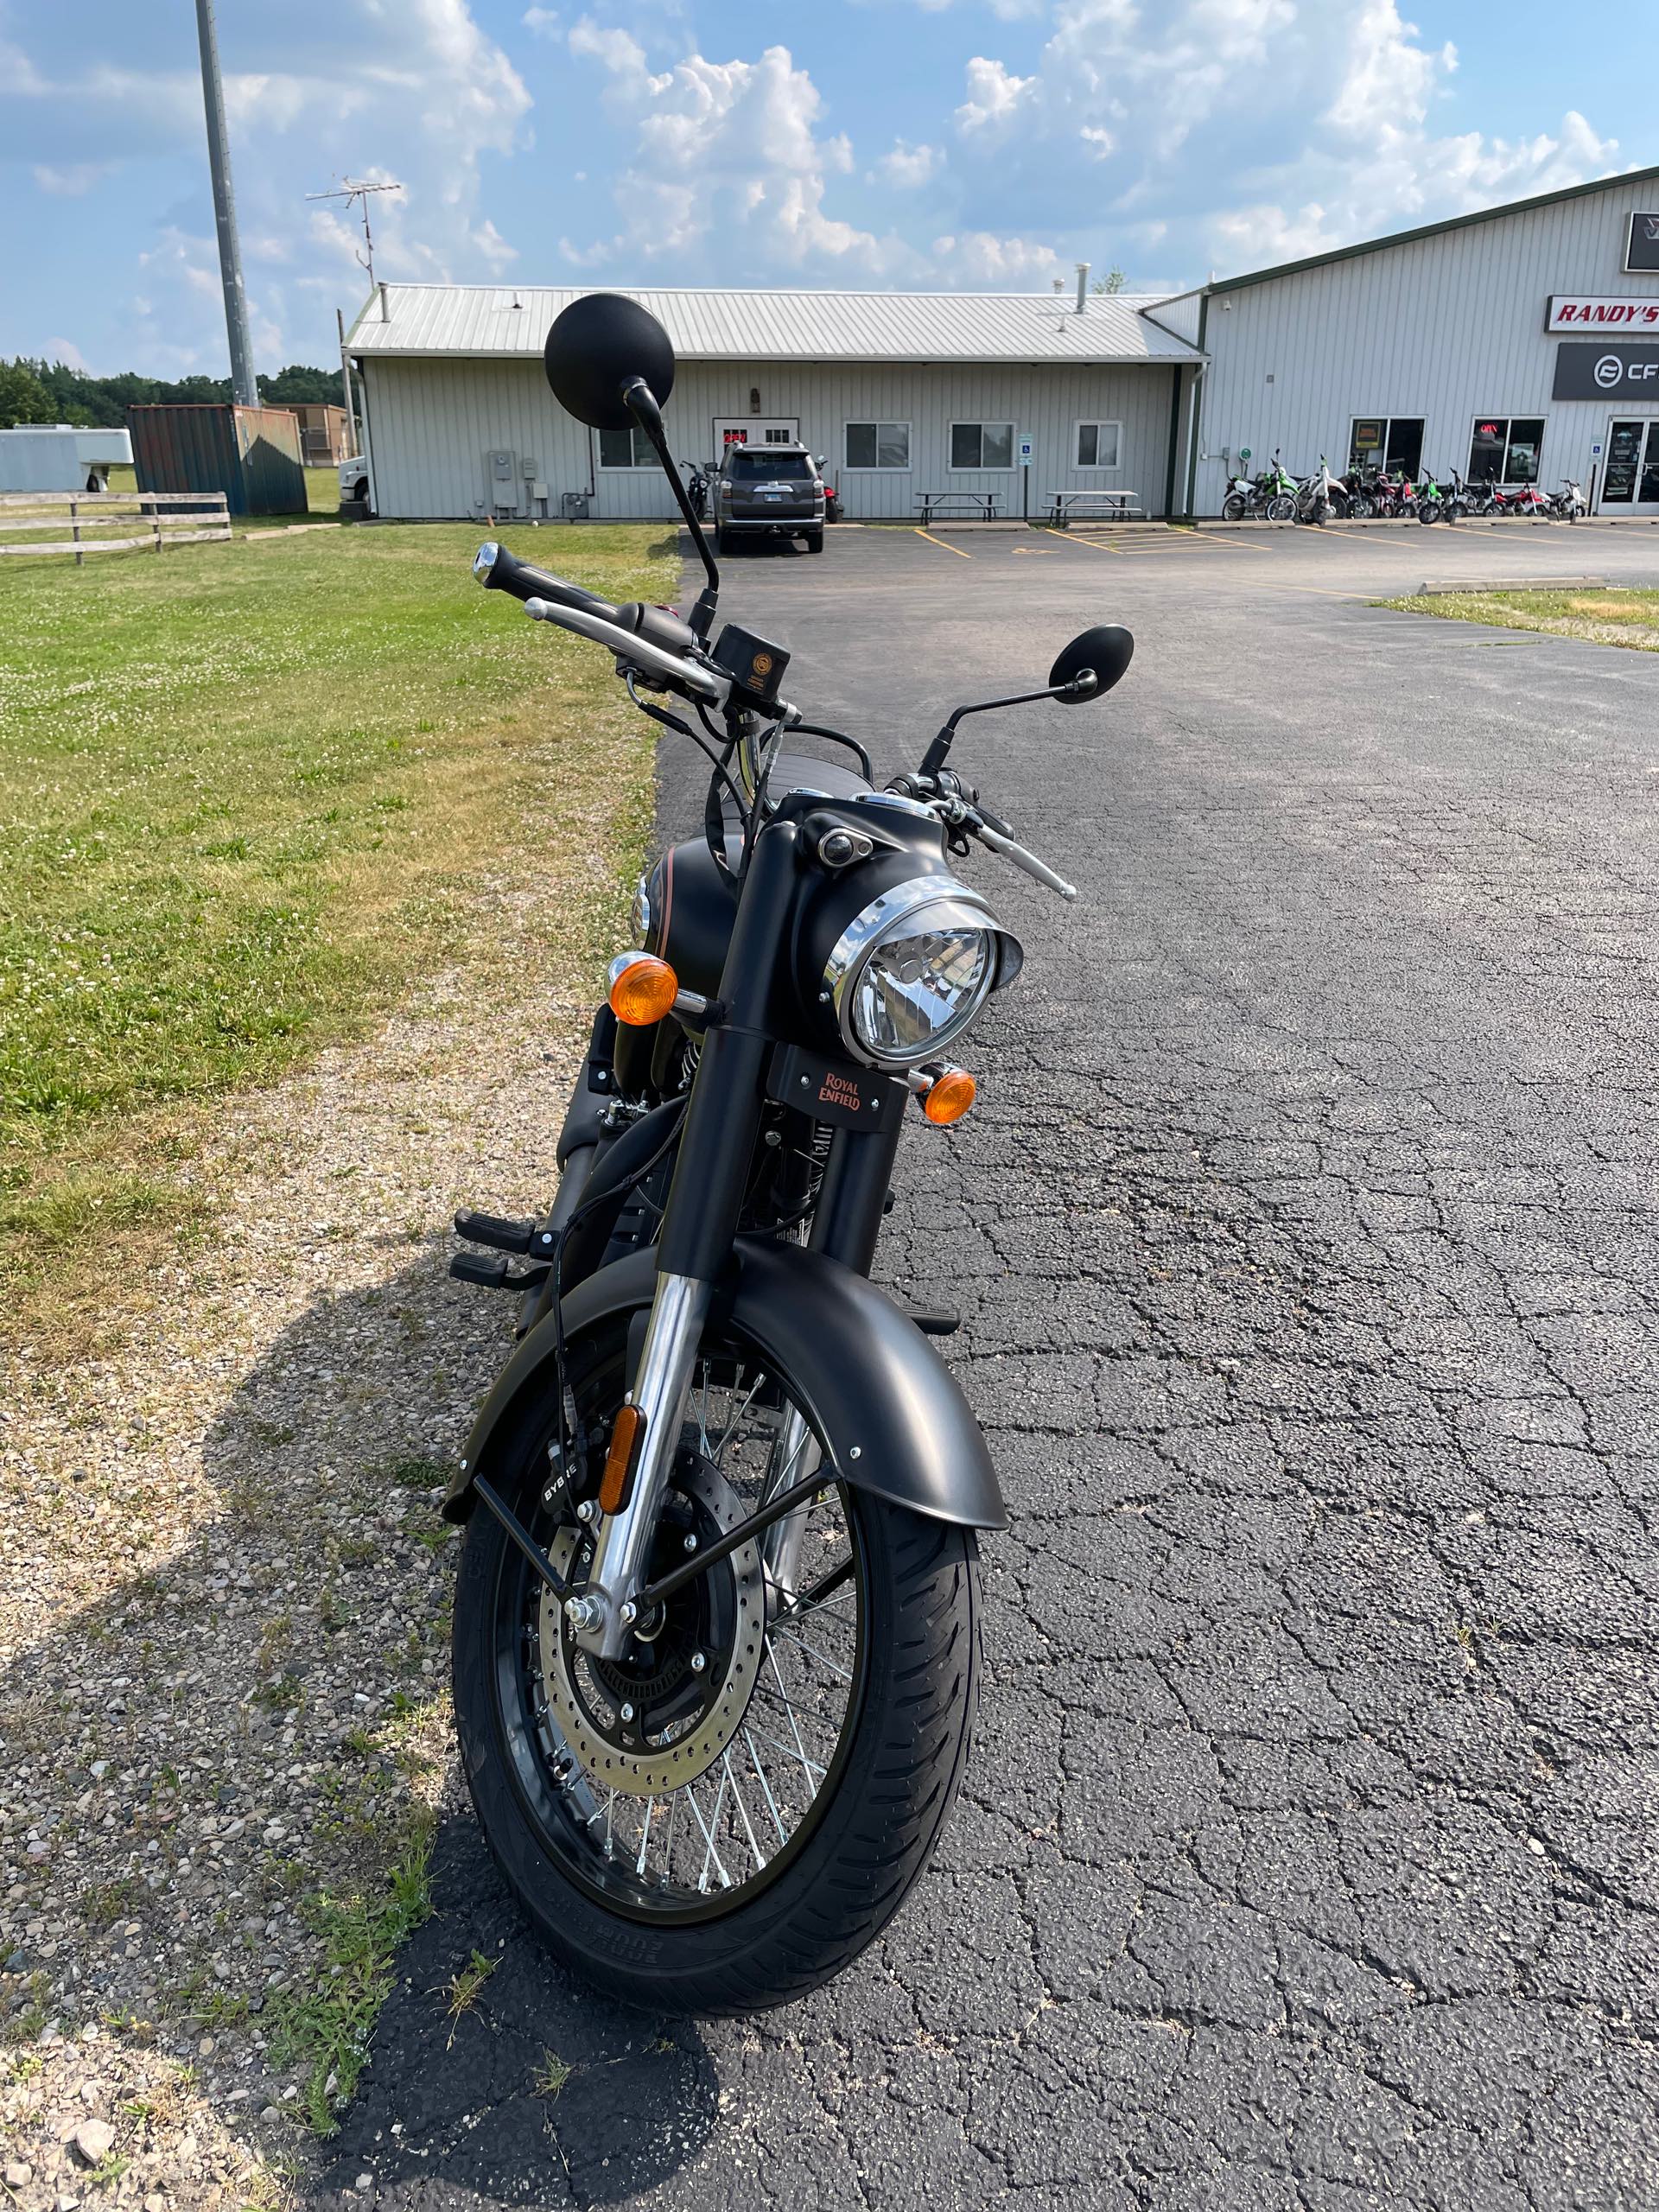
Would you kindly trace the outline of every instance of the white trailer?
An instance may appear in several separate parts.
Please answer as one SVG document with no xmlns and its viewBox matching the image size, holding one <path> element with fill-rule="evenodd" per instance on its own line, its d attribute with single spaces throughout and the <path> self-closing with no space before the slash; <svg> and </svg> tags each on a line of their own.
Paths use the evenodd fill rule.
<svg viewBox="0 0 1659 2212">
<path fill-rule="evenodd" d="M 130 435 L 125 429 L 87 429 L 62 424 L 22 426 L 0 430 L 0 492 L 101 492 L 107 489 L 110 467 L 133 461 Z"/>
</svg>

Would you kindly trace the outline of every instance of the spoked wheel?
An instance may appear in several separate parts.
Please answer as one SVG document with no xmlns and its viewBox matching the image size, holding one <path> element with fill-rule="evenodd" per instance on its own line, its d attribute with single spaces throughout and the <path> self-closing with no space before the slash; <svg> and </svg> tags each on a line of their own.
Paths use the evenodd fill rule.
<svg viewBox="0 0 1659 2212">
<path fill-rule="evenodd" d="M 613 1993 L 661 2008 L 714 2012 L 781 2003 L 842 1968 L 886 1924 L 925 1866 L 959 1782 L 976 1692 L 977 1580 L 973 1536 L 851 1490 L 831 1473 L 788 1519 L 715 1562 L 647 1617 L 615 1662 L 580 1647 L 549 1587 L 481 1508 L 470 1522 L 454 1603 L 454 1696 L 465 1765 L 481 1827 L 527 1914 L 548 1942 Z M 652 1563 L 653 1579 L 709 1547 L 765 1500 L 823 1465 L 823 1442 L 790 1383 L 738 1342 L 709 1341 L 700 1357 Z M 548 1481 L 553 1408 L 539 1428 L 527 1423 L 497 1469 L 498 1484 L 564 1580 L 581 1586 L 593 1538 Z M 626 1341 L 620 1324 L 570 1351 L 567 1422 L 596 1474 L 625 1382 Z"/>
<path fill-rule="evenodd" d="M 1229 523 L 1236 523 L 1244 518 L 1249 510 L 1249 504 L 1244 495 L 1236 493 L 1228 495 L 1224 500 L 1222 511 L 1223 518 Z"/>
<path fill-rule="evenodd" d="M 1296 513 L 1295 501 L 1289 495 L 1281 493 L 1274 496 L 1268 501 L 1266 508 L 1267 518 L 1270 521 L 1281 523 L 1294 520 Z"/>
</svg>

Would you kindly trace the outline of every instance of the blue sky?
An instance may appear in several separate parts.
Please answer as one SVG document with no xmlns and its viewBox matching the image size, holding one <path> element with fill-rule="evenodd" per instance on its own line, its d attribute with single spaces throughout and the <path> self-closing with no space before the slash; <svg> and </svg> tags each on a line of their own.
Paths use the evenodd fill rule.
<svg viewBox="0 0 1659 2212">
<path fill-rule="evenodd" d="M 399 179 L 404 192 L 379 202 L 378 274 L 405 279 L 1045 289 L 1078 259 L 1124 268 L 1134 289 L 1163 289 L 1659 159 L 1648 71 L 1651 11 L 1631 0 L 1396 6 L 1395 0 L 641 0 L 619 5 L 487 0 L 218 0 L 238 205 L 258 366 L 333 359 L 334 308 L 355 308 L 364 289 L 349 231 L 304 196 L 347 173 Z M 190 0 L 0 0 L 0 151 L 10 220 L 0 245 L 0 348 L 170 375 L 226 365 Z"/>
</svg>

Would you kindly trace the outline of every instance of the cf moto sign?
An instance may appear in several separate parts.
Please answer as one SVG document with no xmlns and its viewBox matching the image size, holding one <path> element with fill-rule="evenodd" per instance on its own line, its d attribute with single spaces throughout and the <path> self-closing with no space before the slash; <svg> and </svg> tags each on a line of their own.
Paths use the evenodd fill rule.
<svg viewBox="0 0 1659 2212">
<path fill-rule="evenodd" d="M 1608 340 L 1593 343 L 1564 343 L 1558 348 L 1552 397 L 1556 399 L 1593 399 L 1605 397 L 1659 406 L 1659 345 Z"/>
</svg>

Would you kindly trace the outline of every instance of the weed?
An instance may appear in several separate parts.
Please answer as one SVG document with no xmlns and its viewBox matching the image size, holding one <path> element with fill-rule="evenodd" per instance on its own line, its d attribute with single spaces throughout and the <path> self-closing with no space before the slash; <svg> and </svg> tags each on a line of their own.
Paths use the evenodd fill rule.
<svg viewBox="0 0 1659 2212">
<path fill-rule="evenodd" d="M 484 1986 L 499 1962 L 474 1949 L 467 1966 L 453 1976 L 446 1989 L 446 2011 L 451 2024 L 447 2044 L 452 2046 L 460 2021 L 463 2015 L 474 2008 Z"/>
<path fill-rule="evenodd" d="M 276 2066 L 305 2069 L 303 2100 L 308 2120 L 318 2136 L 330 2136 L 338 2126 L 337 2111 L 350 2100 L 363 2067 L 378 2014 L 391 1986 L 391 1959 L 398 1945 L 431 1913 L 429 1869 L 431 1824 L 423 1821 L 378 1899 L 321 1897 L 311 1916 L 324 1944 L 324 1969 L 309 1994 L 286 1993 L 270 2006 L 271 2056 Z"/>
<path fill-rule="evenodd" d="M 537 2094 L 548 2099 L 556 2099 L 569 2079 L 573 2069 L 570 2063 L 551 2050 L 544 2050 L 543 2063 L 532 2075 L 532 2086 Z"/>
</svg>

